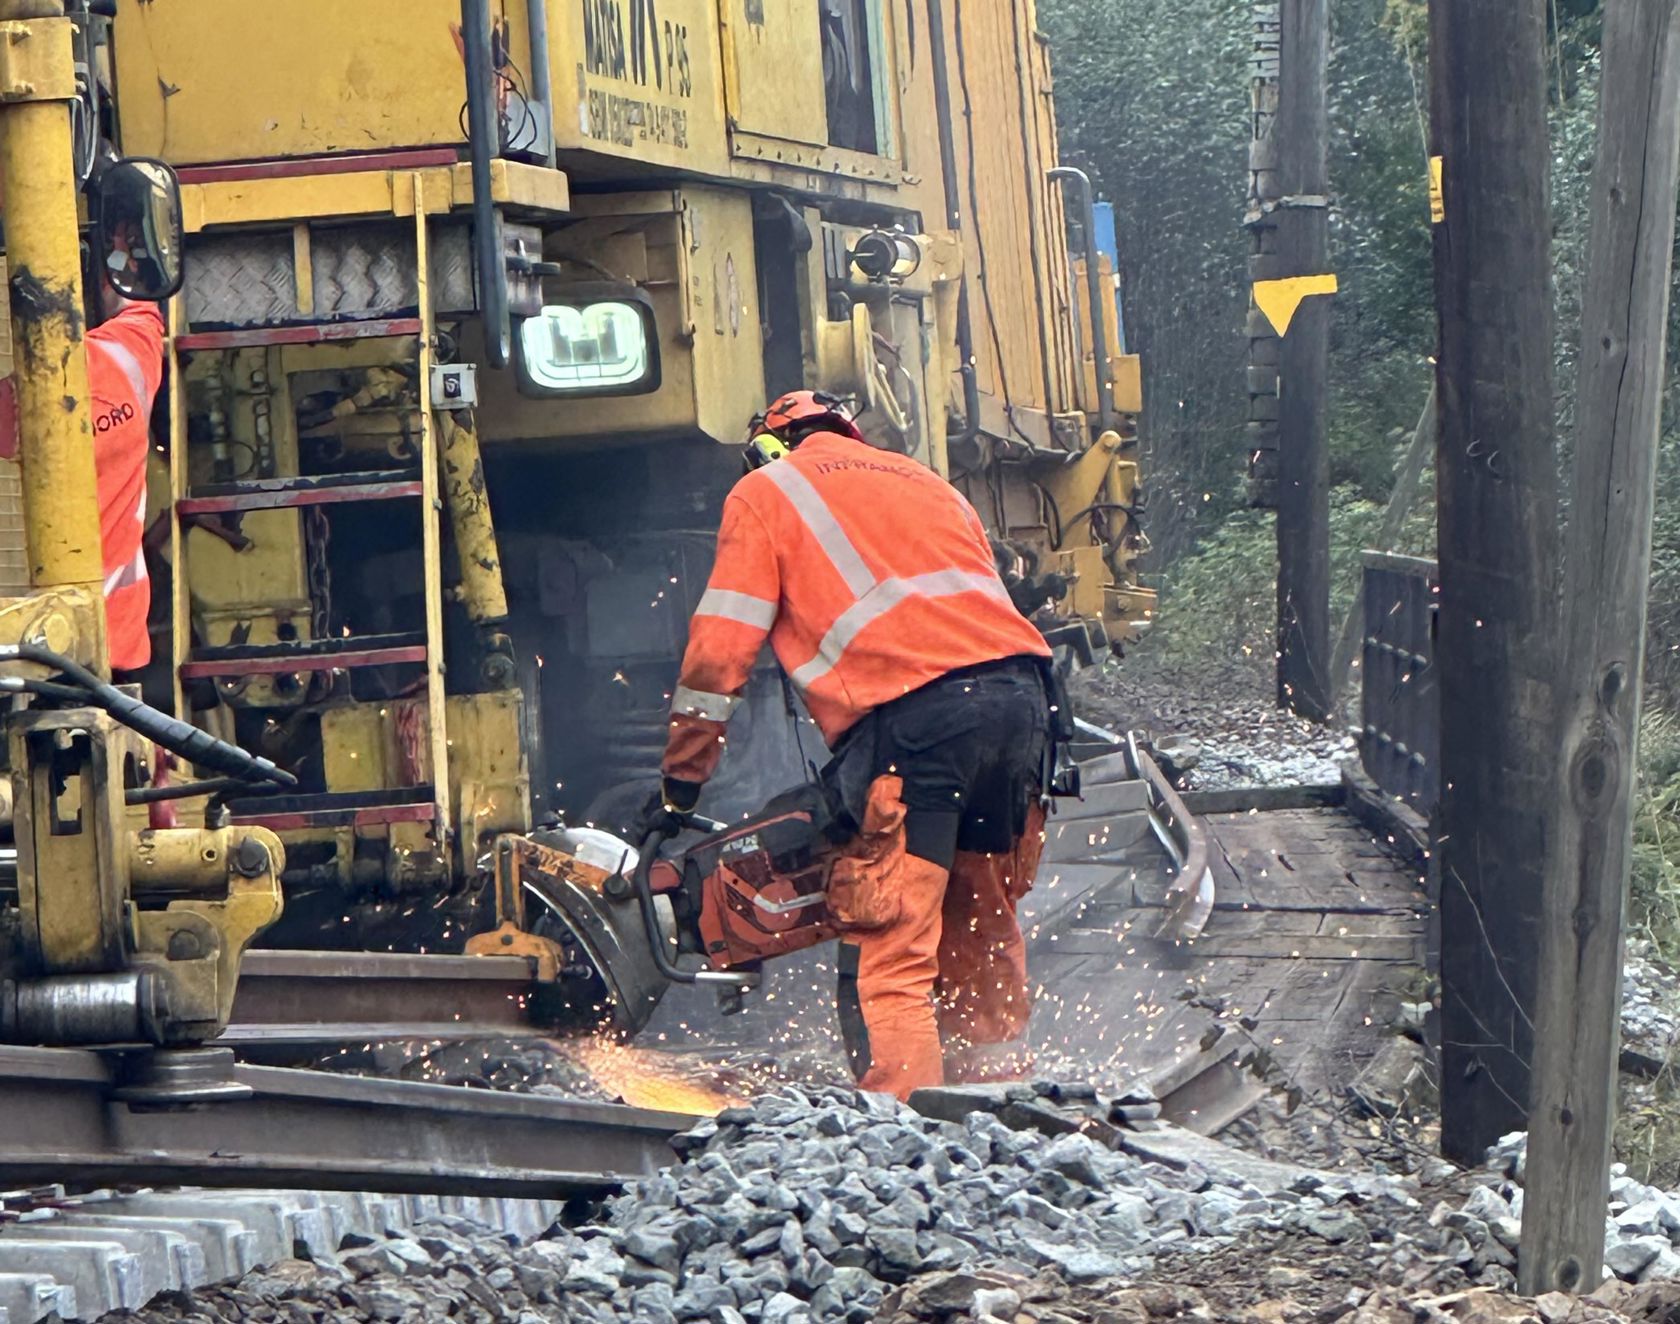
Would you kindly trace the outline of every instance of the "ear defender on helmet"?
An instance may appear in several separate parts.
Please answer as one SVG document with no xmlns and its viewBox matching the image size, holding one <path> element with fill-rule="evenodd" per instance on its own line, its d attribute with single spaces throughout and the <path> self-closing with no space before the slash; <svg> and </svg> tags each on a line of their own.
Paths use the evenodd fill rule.
<svg viewBox="0 0 1680 1324">
<path fill-rule="evenodd" d="M 750 438 L 745 447 L 744 459 L 746 467 L 749 471 L 761 468 L 775 460 L 785 457 L 792 450 L 780 438 L 769 432 L 762 432 Z"/>
<path fill-rule="evenodd" d="M 826 392 L 800 390 L 784 394 L 753 419 L 749 428 L 747 462 L 748 468 L 757 468 L 787 454 L 812 432 L 829 431 L 860 441 L 864 438 L 853 422 L 844 401 Z M 775 440 L 780 446 L 762 448 L 762 458 L 755 458 L 754 448 L 767 437 Z"/>
</svg>

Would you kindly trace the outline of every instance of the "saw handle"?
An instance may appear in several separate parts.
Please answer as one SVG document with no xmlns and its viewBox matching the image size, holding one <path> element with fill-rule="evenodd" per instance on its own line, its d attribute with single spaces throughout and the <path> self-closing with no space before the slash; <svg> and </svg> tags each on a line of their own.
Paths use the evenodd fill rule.
<svg viewBox="0 0 1680 1324">
<path fill-rule="evenodd" d="M 662 939 L 651 881 L 651 870 L 659 847 L 676 832 L 662 825 L 648 830 L 642 838 L 637 861 L 631 880 L 655 965 L 661 975 L 671 982 L 712 986 L 744 992 L 758 987 L 757 973 L 683 969 L 672 961 Z M 690 813 L 672 816 L 696 826 L 715 822 Z"/>
</svg>

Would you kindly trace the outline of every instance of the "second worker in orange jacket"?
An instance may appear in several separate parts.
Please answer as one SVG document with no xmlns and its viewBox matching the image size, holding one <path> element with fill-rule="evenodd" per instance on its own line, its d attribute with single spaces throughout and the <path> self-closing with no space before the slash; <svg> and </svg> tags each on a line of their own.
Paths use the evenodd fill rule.
<svg viewBox="0 0 1680 1324">
<path fill-rule="evenodd" d="M 726 728 L 766 637 L 835 755 L 824 775 L 857 832 L 830 877 L 829 910 L 842 929 L 840 1015 L 860 1085 L 903 1096 L 947 1077 L 973 1078 L 1024 1034 L 1030 1003 L 1017 903 L 1031 886 L 1042 844 L 1051 711 L 1045 684 L 1046 642 L 1009 600 L 981 520 L 959 491 L 911 458 L 869 447 L 836 401 L 804 390 L 784 396 L 756 421 L 747 447 L 750 470 L 726 498 L 712 575 L 692 620 L 663 763 L 663 801 L 673 809 L 690 809 L 721 758 Z"/>
</svg>

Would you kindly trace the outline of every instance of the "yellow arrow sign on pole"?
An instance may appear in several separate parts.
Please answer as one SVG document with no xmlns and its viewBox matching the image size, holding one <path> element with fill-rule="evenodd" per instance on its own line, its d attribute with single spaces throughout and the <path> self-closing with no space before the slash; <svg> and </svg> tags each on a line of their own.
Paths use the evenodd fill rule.
<svg viewBox="0 0 1680 1324">
<path fill-rule="evenodd" d="M 1308 296 L 1334 294 L 1338 288 L 1337 276 L 1333 273 L 1257 281 L 1253 283 L 1253 295 L 1256 303 L 1280 337 L 1285 336 L 1301 301 Z"/>
</svg>

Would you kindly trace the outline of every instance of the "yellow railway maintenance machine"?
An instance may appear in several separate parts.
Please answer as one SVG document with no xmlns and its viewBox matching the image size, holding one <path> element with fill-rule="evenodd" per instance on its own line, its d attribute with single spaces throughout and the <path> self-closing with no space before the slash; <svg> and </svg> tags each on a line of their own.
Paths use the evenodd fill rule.
<svg viewBox="0 0 1680 1324">
<path fill-rule="evenodd" d="M 458 946 L 482 918 L 444 901 L 468 885 L 495 840 L 561 810 L 575 823 L 639 803 L 656 764 L 688 615 L 704 586 L 721 499 L 740 471 L 735 442 L 768 397 L 803 384 L 856 398 L 868 433 L 949 476 L 983 512 L 1015 596 L 1065 652 L 1088 660 L 1144 629 L 1154 600 L 1136 581 L 1138 362 L 1117 354 L 1113 273 L 1095 265 L 1084 177 L 1057 167 L 1047 51 L 1026 0 L 285 0 L 119 0 L 92 62 L 109 82 L 112 135 L 123 153 L 165 161 L 180 174 L 185 233 L 185 288 L 173 303 L 168 445 L 172 594 L 160 591 L 160 692 L 197 725 L 296 774 L 297 788 L 230 800 L 232 822 L 269 829 L 285 841 L 287 914 L 270 939 L 300 946 Z M 821 747 L 773 670 L 753 683 L 708 810 L 727 818 L 801 778 Z M 1069 228 L 1062 195 L 1081 201 Z"/>
<path fill-rule="evenodd" d="M 89 251 L 106 252 L 110 234 L 122 232 L 136 262 L 111 282 L 135 299 L 165 299 L 179 283 L 183 240 L 173 173 L 162 162 L 103 158 L 99 150 L 101 105 L 93 75 L 97 19 L 48 0 L 0 0 L 0 181 L 3 185 L 8 310 L 0 353 L 0 519 L 6 542 L 0 565 L 0 697 L 10 789 L 4 809 L 15 843 L 0 859 L 0 1044 L 126 1044 L 164 1050 L 135 1055 L 147 1068 L 130 1081 L 131 1099 L 209 1097 L 242 1092 L 222 1073 L 227 1054 L 173 1051 L 214 1037 L 229 1017 L 241 955 L 252 937 L 280 913 L 284 850 L 275 833 L 256 824 L 230 825 L 212 800 L 203 827 L 148 829 L 144 768 L 159 745 L 216 776 L 195 789 L 206 792 L 284 785 L 290 775 L 141 703 L 134 693 L 111 686 L 105 636 L 99 516 L 83 334 L 82 232 L 91 229 Z M 85 197 L 91 227 L 82 226 L 78 200 Z"/>
</svg>

